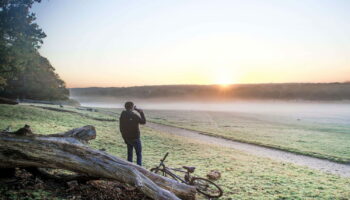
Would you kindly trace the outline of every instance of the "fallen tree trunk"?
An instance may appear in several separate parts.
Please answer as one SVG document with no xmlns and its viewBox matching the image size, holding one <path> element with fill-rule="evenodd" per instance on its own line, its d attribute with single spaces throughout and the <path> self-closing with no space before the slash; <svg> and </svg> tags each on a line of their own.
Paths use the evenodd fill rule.
<svg viewBox="0 0 350 200">
<path fill-rule="evenodd" d="M 0 97 L 0 104 L 4 104 L 15 105 L 19 103 L 15 100 L 2 97 Z"/>
<path fill-rule="evenodd" d="M 81 128 L 76 129 L 63 133 L 48 135 L 22 134 L 18 134 L 6 132 L 0 133 L 0 168 L 29 167 L 47 168 L 66 169 L 89 177 L 98 179 L 115 180 L 133 185 L 146 195 L 154 199 L 195 199 L 196 192 L 195 188 L 155 174 L 141 167 L 120 159 L 104 152 L 93 149 L 81 143 L 94 138 L 96 134 L 95 130 L 93 126 L 86 126 Z"/>
</svg>

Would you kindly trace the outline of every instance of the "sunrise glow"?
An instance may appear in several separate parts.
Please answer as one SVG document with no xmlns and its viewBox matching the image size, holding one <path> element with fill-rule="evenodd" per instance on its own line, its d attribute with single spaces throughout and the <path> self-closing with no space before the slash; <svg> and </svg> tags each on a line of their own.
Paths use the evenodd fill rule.
<svg viewBox="0 0 350 200">
<path fill-rule="evenodd" d="M 338 82 L 349 81 L 350 33 L 349 19 L 350 13 L 346 8 L 350 3 L 346 1 L 282 1 L 189 1 L 157 1 L 129 2 L 111 1 L 105 2 L 77 0 L 61 0 L 59 1 L 44 1 L 33 8 L 37 16 L 37 22 L 48 35 L 40 52 L 49 59 L 60 75 L 66 82 L 68 87 L 157 85 L 176 84 L 218 84 L 225 85 L 233 83 L 272 83 L 295 82 Z M 217 69 L 226 71 L 218 74 Z"/>
</svg>

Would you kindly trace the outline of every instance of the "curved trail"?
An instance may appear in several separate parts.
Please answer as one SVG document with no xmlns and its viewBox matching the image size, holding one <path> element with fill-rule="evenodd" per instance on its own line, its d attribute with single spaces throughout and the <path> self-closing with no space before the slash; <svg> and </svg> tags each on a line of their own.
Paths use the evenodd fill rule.
<svg viewBox="0 0 350 200">
<path fill-rule="evenodd" d="M 301 155 L 271 148 L 259 146 L 257 145 L 234 141 L 216 137 L 204 135 L 199 132 L 185 129 L 151 122 L 147 122 L 147 126 L 156 130 L 167 133 L 172 134 L 178 135 L 195 139 L 207 142 L 213 144 L 231 148 L 243 151 L 254 155 L 271 158 L 272 159 L 293 163 L 299 165 L 306 166 L 310 168 L 319 170 L 325 172 L 335 174 L 344 177 L 350 177 L 350 165 L 338 163 L 326 160 L 303 155 Z"/>
</svg>

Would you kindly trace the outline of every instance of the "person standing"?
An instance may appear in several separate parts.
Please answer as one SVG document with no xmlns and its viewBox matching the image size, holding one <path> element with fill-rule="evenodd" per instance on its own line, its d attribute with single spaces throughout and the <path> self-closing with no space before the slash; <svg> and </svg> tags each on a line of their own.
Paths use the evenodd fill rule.
<svg viewBox="0 0 350 200">
<path fill-rule="evenodd" d="M 142 166 L 142 146 L 140 137 L 140 133 L 139 124 L 144 124 L 146 123 L 146 119 L 142 109 L 137 109 L 133 102 L 127 101 L 124 106 L 125 110 L 120 114 L 119 125 L 120 131 L 125 143 L 127 144 L 127 159 L 129 162 L 133 162 L 133 150 L 134 148 L 136 152 L 137 162 L 138 165 Z M 140 114 L 138 115 L 133 112 L 134 110 L 138 112 Z"/>
</svg>

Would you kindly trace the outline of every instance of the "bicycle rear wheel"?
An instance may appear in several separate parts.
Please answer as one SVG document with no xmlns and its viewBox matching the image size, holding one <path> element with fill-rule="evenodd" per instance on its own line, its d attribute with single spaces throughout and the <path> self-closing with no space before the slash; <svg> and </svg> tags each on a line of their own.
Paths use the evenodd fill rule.
<svg viewBox="0 0 350 200">
<path fill-rule="evenodd" d="M 213 182 L 207 179 L 198 177 L 193 177 L 190 183 L 190 184 L 195 186 L 198 192 L 210 198 L 217 198 L 222 196 L 223 192 L 221 188 Z"/>
</svg>

